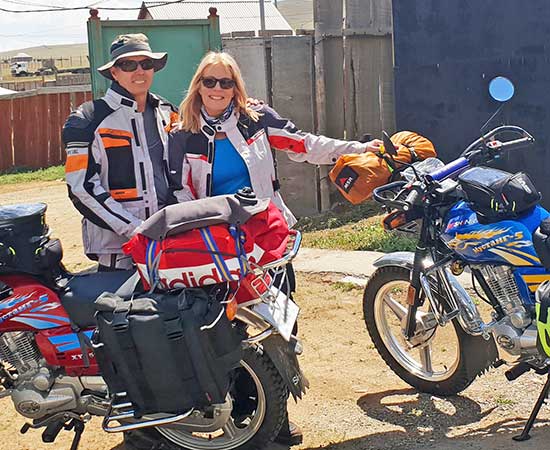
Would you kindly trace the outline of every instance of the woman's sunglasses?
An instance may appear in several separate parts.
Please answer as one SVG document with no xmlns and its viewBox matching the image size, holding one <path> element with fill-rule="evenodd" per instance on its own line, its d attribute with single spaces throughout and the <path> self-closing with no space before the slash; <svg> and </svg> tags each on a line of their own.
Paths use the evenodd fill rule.
<svg viewBox="0 0 550 450">
<path fill-rule="evenodd" d="M 154 68 L 154 63 L 153 59 L 148 58 L 140 61 L 132 60 L 125 60 L 119 61 L 114 65 L 120 68 L 124 72 L 132 72 L 136 71 L 139 65 L 144 70 L 150 70 Z"/>
<path fill-rule="evenodd" d="M 234 80 L 229 78 L 223 78 L 219 79 L 214 77 L 203 77 L 201 79 L 203 86 L 210 89 L 215 87 L 218 82 L 219 82 L 221 88 L 224 89 L 231 89 L 236 86 L 234 85 L 236 84 Z"/>
</svg>

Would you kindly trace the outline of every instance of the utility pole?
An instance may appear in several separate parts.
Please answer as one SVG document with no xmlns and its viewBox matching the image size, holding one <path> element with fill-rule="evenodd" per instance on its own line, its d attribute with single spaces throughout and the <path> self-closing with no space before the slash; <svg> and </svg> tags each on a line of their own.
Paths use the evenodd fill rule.
<svg viewBox="0 0 550 450">
<path fill-rule="evenodd" d="M 271 89 L 272 85 L 271 80 L 271 43 L 267 35 L 266 31 L 265 8 L 265 0 L 259 0 L 260 14 L 260 34 L 262 38 L 264 54 L 264 65 L 265 81 L 267 96 L 267 100 L 270 105 L 272 102 L 272 94 Z"/>
<path fill-rule="evenodd" d="M 263 36 L 265 36 L 265 30 L 266 26 L 265 21 L 265 7 L 264 0 L 259 0 L 260 12 L 260 24 L 262 35 Z"/>
</svg>

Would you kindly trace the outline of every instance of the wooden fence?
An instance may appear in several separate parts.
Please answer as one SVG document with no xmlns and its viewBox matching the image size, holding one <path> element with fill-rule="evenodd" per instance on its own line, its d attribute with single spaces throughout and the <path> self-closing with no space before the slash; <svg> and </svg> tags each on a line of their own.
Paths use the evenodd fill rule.
<svg viewBox="0 0 550 450">
<path fill-rule="evenodd" d="M 266 100 L 284 117 L 290 118 L 301 129 L 335 138 L 360 139 L 367 133 L 379 138 L 383 130 L 391 134 L 396 129 L 394 110 L 392 34 L 392 0 L 313 0 L 315 35 L 274 36 L 269 40 L 255 37 L 223 39 L 224 49 L 235 57 L 241 67 L 250 95 Z M 319 167 L 291 161 L 278 151 L 276 155 L 282 194 L 291 210 L 299 215 L 310 215 L 330 208 L 343 199 L 327 176 L 330 166 Z"/>
<path fill-rule="evenodd" d="M 90 73 L 83 73 L 75 74 L 69 73 L 67 74 L 59 74 L 52 78 L 52 76 L 36 78 L 31 80 L 19 79 L 14 79 L 11 81 L 0 81 L 0 87 L 2 88 L 20 92 L 39 89 L 44 87 L 69 86 L 77 85 L 75 86 L 87 85 L 91 83 Z"/>
<path fill-rule="evenodd" d="M 75 87 L 47 88 L 1 96 L 0 99 L 0 172 L 15 167 L 39 168 L 62 164 L 65 158 L 65 154 L 61 139 L 61 129 L 69 113 L 80 104 L 91 99 L 91 91 L 89 86 L 73 86 Z"/>
</svg>

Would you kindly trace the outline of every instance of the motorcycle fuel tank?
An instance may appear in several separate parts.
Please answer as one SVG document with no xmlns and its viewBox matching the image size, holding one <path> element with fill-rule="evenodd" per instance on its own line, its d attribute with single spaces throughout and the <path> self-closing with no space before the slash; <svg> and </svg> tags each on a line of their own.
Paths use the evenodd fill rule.
<svg viewBox="0 0 550 450">
<path fill-rule="evenodd" d="M 70 320 L 56 293 L 38 282 L 32 277 L 25 275 L 2 275 L 1 280 L 12 290 L 0 300 L 0 332 L 15 331 L 34 331 L 70 325 Z"/>
<path fill-rule="evenodd" d="M 94 354 L 89 348 L 88 361 L 83 357 L 82 350 L 78 337 L 71 329 L 71 322 L 56 293 L 38 282 L 33 277 L 25 275 L 3 275 L 0 279 L 7 286 L 0 303 L 0 333 L 18 331 L 25 331 L 34 332 L 37 345 L 42 355 L 51 366 L 63 366 L 67 375 L 95 375 L 99 372 Z M 84 332 L 89 339 L 93 330 L 87 330 Z"/>
<path fill-rule="evenodd" d="M 544 208 L 537 206 L 530 212 L 520 217 L 486 224 L 479 223 L 476 213 L 464 202 L 459 202 L 450 210 L 445 219 L 441 238 L 446 245 L 469 263 L 487 263 L 499 265 L 503 264 L 519 267 L 542 266 L 532 242 L 532 234 L 537 228 L 542 220 L 550 216 Z"/>
</svg>

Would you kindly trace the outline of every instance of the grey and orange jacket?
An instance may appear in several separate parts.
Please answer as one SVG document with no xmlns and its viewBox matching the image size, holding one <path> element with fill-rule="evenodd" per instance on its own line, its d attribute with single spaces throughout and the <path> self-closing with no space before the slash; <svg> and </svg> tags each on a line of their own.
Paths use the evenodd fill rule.
<svg viewBox="0 0 550 450">
<path fill-rule="evenodd" d="M 142 221 L 158 210 L 152 163 L 149 156 L 142 115 L 136 111 L 137 106 L 132 96 L 115 81 L 103 98 L 83 104 L 69 116 L 63 128 L 62 135 L 67 154 L 65 170 L 70 199 L 83 217 L 83 238 L 86 255 L 122 254 L 121 246 L 131 236 Z M 167 159 L 168 130 L 177 118 L 176 109 L 162 98 L 149 94 L 148 101 L 154 108 L 160 137 L 164 145 L 165 163 Z"/>
<path fill-rule="evenodd" d="M 248 169 L 253 190 L 259 198 L 270 198 L 281 211 L 290 226 L 296 224 L 296 219 L 285 204 L 280 194 L 271 149 L 285 151 L 290 159 L 299 162 L 308 162 L 314 164 L 334 164 L 340 155 L 352 153 L 363 153 L 367 146 L 360 142 L 339 140 L 300 131 L 291 121 L 282 118 L 272 109 L 265 105 L 257 108 L 261 115 L 257 123 L 246 115 L 236 112 L 224 122 L 212 127 L 201 116 L 201 132 L 193 133 L 180 129 L 173 130 L 169 136 L 169 153 L 170 183 L 178 202 L 207 197 L 212 194 L 212 166 L 215 150 L 215 132 L 225 133 L 244 161 Z"/>
</svg>

